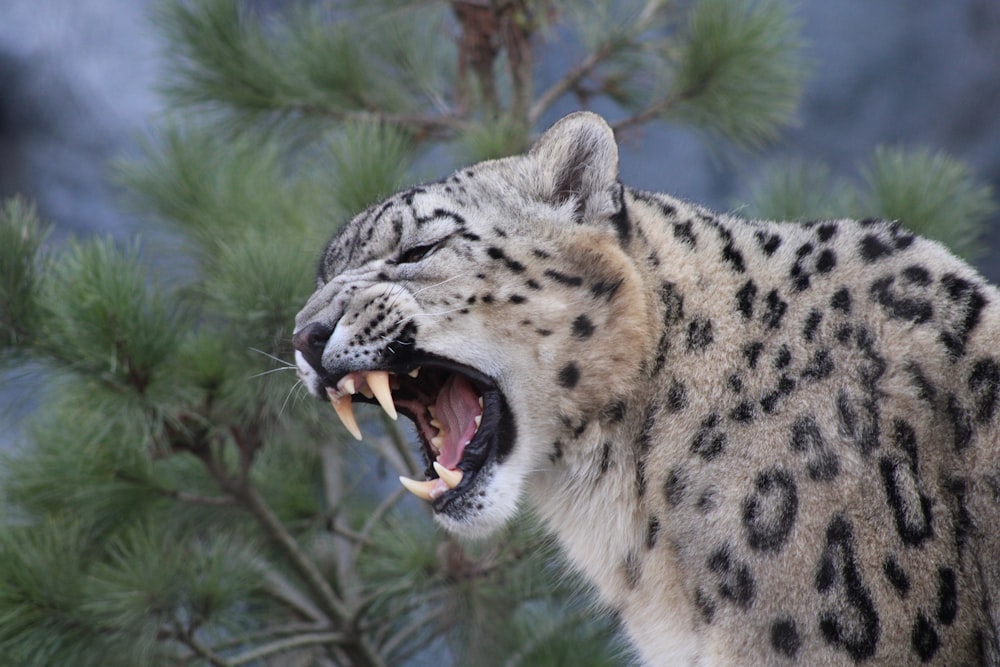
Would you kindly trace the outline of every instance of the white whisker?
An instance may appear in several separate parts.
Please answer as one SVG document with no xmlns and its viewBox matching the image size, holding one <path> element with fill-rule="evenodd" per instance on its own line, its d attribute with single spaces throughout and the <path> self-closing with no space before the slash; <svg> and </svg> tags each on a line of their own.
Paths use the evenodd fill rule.
<svg viewBox="0 0 1000 667">
<path fill-rule="evenodd" d="M 298 389 L 304 389 L 304 384 L 301 380 L 297 380 L 290 388 L 279 410 L 279 416 L 282 416 L 290 400 L 296 393 L 301 397 L 301 392 L 297 392 Z M 298 400 L 297 396 L 296 400 Z"/>
<path fill-rule="evenodd" d="M 439 316 L 464 310 L 468 307 L 465 306 L 440 311 L 436 312 L 426 312 L 426 311 L 419 313 L 419 315 L 429 317 Z"/>
<path fill-rule="evenodd" d="M 451 277 L 434 284 L 426 286 L 412 293 L 413 296 L 415 296 L 426 290 L 438 287 L 458 278 L 460 276 L 456 275 Z"/>
<path fill-rule="evenodd" d="M 269 353 L 256 348 L 251 347 L 247 348 L 254 352 L 258 353 L 267 357 L 281 364 L 286 367 L 293 368 L 295 367 L 295 365 L 281 358 Z"/>
<path fill-rule="evenodd" d="M 292 371 L 296 370 L 294 366 L 283 366 L 281 367 L 272 369 L 261 372 L 247 377 L 247 379 L 254 379 L 277 372 L 282 371 Z"/>
</svg>

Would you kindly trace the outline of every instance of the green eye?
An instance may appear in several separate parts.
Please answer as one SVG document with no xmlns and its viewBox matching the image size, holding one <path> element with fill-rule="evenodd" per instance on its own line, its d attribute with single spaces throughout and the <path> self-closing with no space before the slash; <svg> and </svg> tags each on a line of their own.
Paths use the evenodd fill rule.
<svg viewBox="0 0 1000 667">
<path fill-rule="evenodd" d="M 421 260 L 435 248 L 436 244 L 430 244 L 426 245 L 416 246 L 402 253 L 397 261 L 398 264 L 415 263 Z"/>
</svg>

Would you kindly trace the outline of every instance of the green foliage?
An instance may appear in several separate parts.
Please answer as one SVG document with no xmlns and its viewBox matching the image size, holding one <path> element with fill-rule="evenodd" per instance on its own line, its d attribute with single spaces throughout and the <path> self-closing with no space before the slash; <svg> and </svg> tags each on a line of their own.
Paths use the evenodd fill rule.
<svg viewBox="0 0 1000 667">
<path fill-rule="evenodd" d="M 85 568 L 93 546 L 84 527 L 70 520 L 50 519 L 28 527 L 8 527 L 0 533 L 0 658 L 4 663 L 38 667 L 65 664 L 89 666 L 110 665 L 136 665 L 141 663 L 128 659 L 131 651 L 115 630 L 107 634 L 84 609 L 87 586 Z"/>
<path fill-rule="evenodd" d="M 751 213 L 760 219 L 802 221 L 813 219 L 845 217 L 852 210 L 854 193 L 845 186 L 836 184 L 836 180 L 825 165 L 794 162 L 779 168 L 771 169 L 760 182 L 755 185 L 750 195 Z"/>
<path fill-rule="evenodd" d="M 404 183 L 414 157 L 413 139 L 403 129 L 383 123 L 368 121 L 354 121 L 345 123 L 329 136 L 329 154 L 331 161 L 331 173 L 338 175 L 332 184 L 333 198 L 345 216 L 358 212 L 399 190 Z"/>
<path fill-rule="evenodd" d="M 168 55 L 169 74 L 163 91 L 180 106 L 223 114 L 242 126 L 265 118 L 287 120 L 291 115 L 314 114 L 342 117 L 346 114 L 371 112 L 398 113 L 414 112 L 439 101 L 440 83 L 448 70 L 443 65 L 441 30 L 442 8 L 399 11 L 366 12 L 369 26 L 360 31 L 355 22 L 339 21 L 321 9 L 294 8 L 266 28 L 236 0 L 205 0 L 195 3 L 163 1 L 157 18 L 173 46 Z"/>
<path fill-rule="evenodd" d="M 881 147 L 875 151 L 870 164 L 863 173 L 867 190 L 860 203 L 860 210 L 867 214 L 900 221 L 909 229 L 940 241 L 961 255 L 972 258 L 984 253 L 981 241 L 983 222 L 997 210 L 990 186 L 976 182 L 969 167 L 945 156 L 924 150 L 910 151 Z"/>
<path fill-rule="evenodd" d="M 146 448 L 151 441 L 147 428 L 148 419 L 131 405 L 105 416 L 92 410 L 93 404 L 83 391 L 66 386 L 61 397 L 51 399 L 46 419 L 35 422 L 31 431 L 33 445 L 30 451 L 4 461 L 4 498 L 34 517 L 74 515 L 88 518 L 88 528 L 96 539 L 109 534 L 147 511 L 160 499 L 156 491 L 151 462 Z"/>
<path fill-rule="evenodd" d="M 985 252 L 982 239 L 985 223 L 998 209 L 990 187 L 977 181 L 969 167 L 943 155 L 921 150 L 910 151 L 881 147 L 876 149 L 867 165 L 862 165 L 860 183 L 838 182 L 825 166 L 813 164 L 795 164 L 772 171 L 751 193 L 751 213 L 761 218 L 780 220 L 800 220 L 843 217 L 867 218 L 874 217 L 900 221 L 910 230 L 941 242 L 958 254 L 972 260 Z"/>
<path fill-rule="evenodd" d="M 674 3 L 596 0 L 538 4 L 519 1 L 490 16 L 496 35 L 480 35 L 484 18 L 464 22 L 448 3 L 356 3 L 342 10 L 294 9 L 268 18 L 266 26 L 235 0 L 191 2 L 165 1 L 157 17 L 174 46 L 168 54 L 169 76 L 162 90 L 179 106 L 221 121 L 228 132 L 265 127 L 305 128 L 306 135 L 329 121 L 365 120 L 389 123 L 407 131 L 415 144 L 436 140 L 456 144 L 458 160 L 495 158 L 526 146 L 528 134 L 546 111 L 568 95 L 585 104 L 606 97 L 626 114 L 616 125 L 622 130 L 660 116 L 692 125 L 746 147 L 772 139 L 793 114 L 804 76 L 796 25 L 782 0 L 700 0 L 690 10 Z M 558 23 L 567 23 L 587 52 L 534 100 L 533 39 L 556 36 Z M 481 64 L 483 39 L 495 44 L 490 63 Z M 453 46 L 445 36 L 467 30 L 470 38 Z"/>
<path fill-rule="evenodd" d="M 424 504 L 403 500 L 393 476 L 423 474 L 396 424 L 362 418 L 366 441 L 358 445 L 295 381 L 290 336 L 294 315 L 312 290 L 318 249 L 341 222 L 413 179 L 412 167 L 421 156 L 451 154 L 464 163 L 524 150 L 543 115 L 568 99 L 615 104 L 619 132 L 657 118 L 683 121 L 747 147 L 771 138 L 790 117 L 802 80 L 795 24 L 779 0 L 700 0 L 693 5 L 652 1 L 511 2 L 488 21 L 463 20 L 446 2 L 307 3 L 260 15 L 239 0 L 162 0 L 156 17 L 170 43 L 165 84 L 173 118 L 145 141 L 141 156 L 116 165 L 131 208 L 157 224 L 144 244 L 85 239 L 51 247 L 33 209 L 16 199 L 0 208 L 0 350 L 46 369 L 38 413 L 26 428 L 22 447 L 2 462 L 0 531 L 0 663 L 23 665 L 203 665 L 328 664 L 620 665 L 613 623 L 586 612 L 576 584 L 559 573 L 557 552 L 527 518 L 493 542 L 460 544 L 436 529 Z M 937 229 L 942 212 L 960 210 L 973 221 L 991 210 L 987 194 L 956 164 L 930 155 L 903 162 L 885 152 L 865 172 L 871 194 L 847 200 Z M 791 217 L 838 208 L 845 195 L 824 189 L 827 173 L 804 169 L 762 188 L 759 200 Z M 567 24 L 584 51 L 567 70 L 546 81 L 535 69 L 544 44 L 566 34 Z M 486 63 L 475 64 L 477 37 L 497 47 Z M 949 231 L 956 244 L 974 232 L 956 225 Z"/>
<path fill-rule="evenodd" d="M 39 327 L 38 342 L 53 357 L 92 380 L 145 394 L 156 379 L 156 370 L 177 349 L 180 314 L 166 296 L 147 287 L 143 268 L 136 249 L 118 250 L 109 240 L 71 244 L 49 268 L 38 297 L 41 308 L 45 310 L 45 326 Z"/>
<path fill-rule="evenodd" d="M 499 158 L 522 152 L 527 149 L 529 143 L 528 128 L 523 124 L 510 117 L 505 117 L 494 123 L 473 126 L 464 132 L 459 139 L 458 154 L 464 162 L 470 163 Z"/>
<path fill-rule="evenodd" d="M 154 140 L 146 140 L 142 159 L 118 162 L 117 169 L 119 179 L 129 192 L 129 202 L 136 211 L 155 215 L 158 220 L 168 225 L 187 242 L 186 252 L 194 252 L 203 270 L 211 268 L 221 250 L 250 231 L 271 235 L 286 234 L 290 240 L 319 241 L 310 234 L 332 202 L 315 176 L 304 176 L 305 168 L 290 173 L 289 163 L 280 143 L 255 134 L 243 134 L 235 138 L 223 136 L 209 127 L 194 123 L 183 129 L 170 125 Z"/>
<path fill-rule="evenodd" d="M 19 346 L 30 345 L 37 333 L 37 303 L 36 294 L 45 261 L 42 245 L 46 236 L 46 229 L 40 222 L 33 207 L 22 200 L 16 198 L 6 201 L 0 209 L 0 293 L 0 359 L 6 351 L 15 349 Z"/>
<path fill-rule="evenodd" d="M 793 20 L 786 5 L 776 0 L 698 0 L 688 18 L 686 38 L 680 49 L 673 86 L 676 91 L 677 104 L 668 110 L 668 116 L 686 120 L 741 145 L 756 146 L 775 137 L 778 130 L 789 121 L 797 105 L 804 73 L 801 60 L 797 54 L 800 48 L 797 23 Z"/>
</svg>

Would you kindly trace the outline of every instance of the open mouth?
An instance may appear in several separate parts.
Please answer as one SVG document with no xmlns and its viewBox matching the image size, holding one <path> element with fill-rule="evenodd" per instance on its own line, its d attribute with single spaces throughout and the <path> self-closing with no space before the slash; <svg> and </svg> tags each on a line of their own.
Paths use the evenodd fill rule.
<svg viewBox="0 0 1000 667">
<path fill-rule="evenodd" d="M 347 430 L 359 440 L 363 438 L 353 412 L 354 402 L 378 403 L 393 420 L 401 413 L 415 423 L 426 465 L 425 482 L 399 477 L 404 487 L 417 496 L 432 503 L 437 511 L 442 511 L 455 499 L 477 486 L 479 474 L 488 464 L 502 460 L 509 451 L 512 440 L 512 419 L 503 395 L 491 379 L 472 368 L 442 358 L 427 358 L 403 368 L 356 371 L 346 374 L 326 389 L 331 404 Z"/>
</svg>

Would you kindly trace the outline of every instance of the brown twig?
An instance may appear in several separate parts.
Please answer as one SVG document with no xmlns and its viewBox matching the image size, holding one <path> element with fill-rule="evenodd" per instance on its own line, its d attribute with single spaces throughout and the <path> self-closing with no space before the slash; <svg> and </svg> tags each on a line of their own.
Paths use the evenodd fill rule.
<svg viewBox="0 0 1000 667">
<path fill-rule="evenodd" d="M 563 95 L 573 89 L 599 65 L 615 51 L 610 45 L 606 45 L 590 55 L 574 68 L 544 91 L 531 107 L 528 117 L 530 123 L 534 125 L 545 111 L 549 108 Z"/>
</svg>

